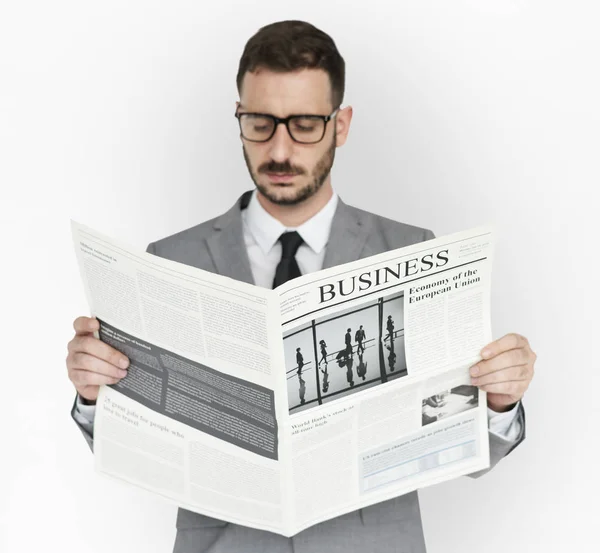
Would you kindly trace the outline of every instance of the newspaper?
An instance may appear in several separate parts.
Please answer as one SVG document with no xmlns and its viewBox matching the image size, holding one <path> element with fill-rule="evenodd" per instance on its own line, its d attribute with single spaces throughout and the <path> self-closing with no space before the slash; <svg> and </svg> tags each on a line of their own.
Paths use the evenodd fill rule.
<svg viewBox="0 0 600 553">
<path fill-rule="evenodd" d="M 209 517 L 290 536 L 327 519 L 428 486 L 489 467 L 486 394 L 470 384 L 469 367 L 480 359 L 480 349 L 492 340 L 489 307 L 493 232 L 486 227 L 438 238 L 299 277 L 275 289 L 265 289 L 159 257 L 128 246 L 72 221 L 75 248 L 91 314 L 101 322 L 97 337 L 130 357 L 128 375 L 116 384 L 100 387 L 94 425 L 94 461 L 96 471 L 151 491 L 184 508 Z"/>
</svg>

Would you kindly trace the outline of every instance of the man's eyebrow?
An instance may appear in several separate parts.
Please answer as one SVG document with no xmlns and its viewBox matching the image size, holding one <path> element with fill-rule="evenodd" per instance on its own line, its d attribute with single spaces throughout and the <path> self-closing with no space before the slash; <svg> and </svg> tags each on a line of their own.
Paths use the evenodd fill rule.
<svg viewBox="0 0 600 553">
<path fill-rule="evenodd" d="M 267 112 L 262 110 L 252 109 L 254 110 L 249 109 L 244 106 L 240 104 L 238 108 L 239 110 L 244 111 L 250 113 L 269 113 Z"/>
<path fill-rule="evenodd" d="M 268 110 L 255 109 L 251 110 L 244 105 L 240 102 L 238 105 L 238 109 L 244 110 L 246 111 L 250 111 L 253 113 L 272 113 Z M 294 111 L 294 113 L 299 113 L 303 114 L 308 113 L 316 113 L 320 110 L 314 111 L 316 110 L 308 110 L 308 111 L 304 108 L 303 107 L 301 111 Z"/>
<path fill-rule="evenodd" d="M 244 107 L 240 104 L 237 109 L 245 113 L 257 114 L 264 114 L 273 115 L 273 113 L 267 110 L 250 110 Z M 304 110 L 302 111 L 297 111 L 291 112 L 284 117 L 296 115 L 308 115 L 306 116 L 315 115 L 320 116 L 317 111 L 311 111 Z"/>
</svg>

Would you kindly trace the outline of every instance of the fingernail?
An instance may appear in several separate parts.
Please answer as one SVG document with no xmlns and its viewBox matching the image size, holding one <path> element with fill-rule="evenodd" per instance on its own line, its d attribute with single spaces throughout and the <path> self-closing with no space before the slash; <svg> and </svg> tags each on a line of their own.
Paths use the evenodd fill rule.
<svg viewBox="0 0 600 553">
<path fill-rule="evenodd" d="M 129 364 L 128 360 L 124 358 L 121 358 L 119 362 L 119 366 L 123 368 L 123 369 L 127 368 L 128 364 Z"/>
<path fill-rule="evenodd" d="M 477 366 L 473 366 L 470 371 L 470 374 L 473 376 L 475 376 L 479 374 L 479 368 Z"/>
<path fill-rule="evenodd" d="M 471 384 L 474 385 L 476 385 L 478 381 L 478 379 L 476 378 L 472 378 L 471 380 Z"/>
<path fill-rule="evenodd" d="M 481 353 L 481 354 L 483 358 L 487 358 L 491 355 L 491 351 L 487 349 L 484 349 Z"/>
<path fill-rule="evenodd" d="M 121 370 L 120 369 L 119 374 L 121 377 L 125 377 L 127 375 L 127 371 L 125 370 Z"/>
</svg>

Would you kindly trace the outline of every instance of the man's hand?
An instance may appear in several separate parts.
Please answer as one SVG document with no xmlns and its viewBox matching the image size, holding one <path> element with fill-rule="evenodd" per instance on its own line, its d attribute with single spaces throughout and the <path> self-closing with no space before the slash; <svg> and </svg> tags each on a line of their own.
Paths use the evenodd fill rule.
<svg viewBox="0 0 600 553">
<path fill-rule="evenodd" d="M 534 366 L 537 356 L 532 350 L 527 339 L 520 335 L 511 333 L 485 346 L 481 352 L 482 360 L 471 367 L 472 384 L 487 392 L 488 407 L 497 412 L 508 411 L 522 398 L 534 375 Z"/>
<path fill-rule="evenodd" d="M 76 333 L 73 338 L 68 344 L 68 354 L 66 360 L 68 375 L 80 396 L 93 403 L 97 400 L 100 385 L 113 384 L 121 380 L 127 373 L 126 369 L 129 364 L 128 358 L 117 350 L 93 336 L 93 332 L 99 329 L 98 319 L 86 317 L 78 317 L 73 324 Z"/>
</svg>

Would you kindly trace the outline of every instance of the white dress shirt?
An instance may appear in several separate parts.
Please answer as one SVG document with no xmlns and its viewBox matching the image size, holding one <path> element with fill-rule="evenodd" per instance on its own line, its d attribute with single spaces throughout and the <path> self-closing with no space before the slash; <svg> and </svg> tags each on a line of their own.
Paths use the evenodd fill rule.
<svg viewBox="0 0 600 553">
<path fill-rule="evenodd" d="M 317 214 L 297 228 L 287 227 L 268 213 L 261 205 L 254 191 L 247 207 L 242 213 L 244 239 L 255 284 L 262 287 L 271 289 L 276 269 L 281 258 L 282 250 L 281 244 L 278 240 L 281 234 L 287 231 L 297 231 L 304 241 L 299 247 L 295 257 L 302 275 L 320 270 L 323 265 L 325 250 L 338 201 L 338 197 L 335 192 L 330 200 Z"/>
<path fill-rule="evenodd" d="M 300 246 L 296 254 L 296 259 L 302 275 L 320 270 L 323 265 L 325 250 L 338 201 L 338 196 L 335 192 L 327 204 L 314 216 L 298 227 L 287 227 L 268 213 L 259 202 L 254 191 L 246 209 L 242 211 L 243 233 L 255 285 L 271 289 L 276 269 L 281 257 L 281 245 L 278 240 L 281 234 L 287 231 L 297 231 L 304 241 Z M 521 426 L 517 416 L 518 404 L 512 409 L 504 413 L 498 413 L 488 408 L 488 422 L 490 432 L 509 442 L 515 442 L 520 433 Z M 78 395 L 74 415 L 79 423 L 92 433 L 95 410 L 95 405 L 83 405 Z"/>
</svg>

